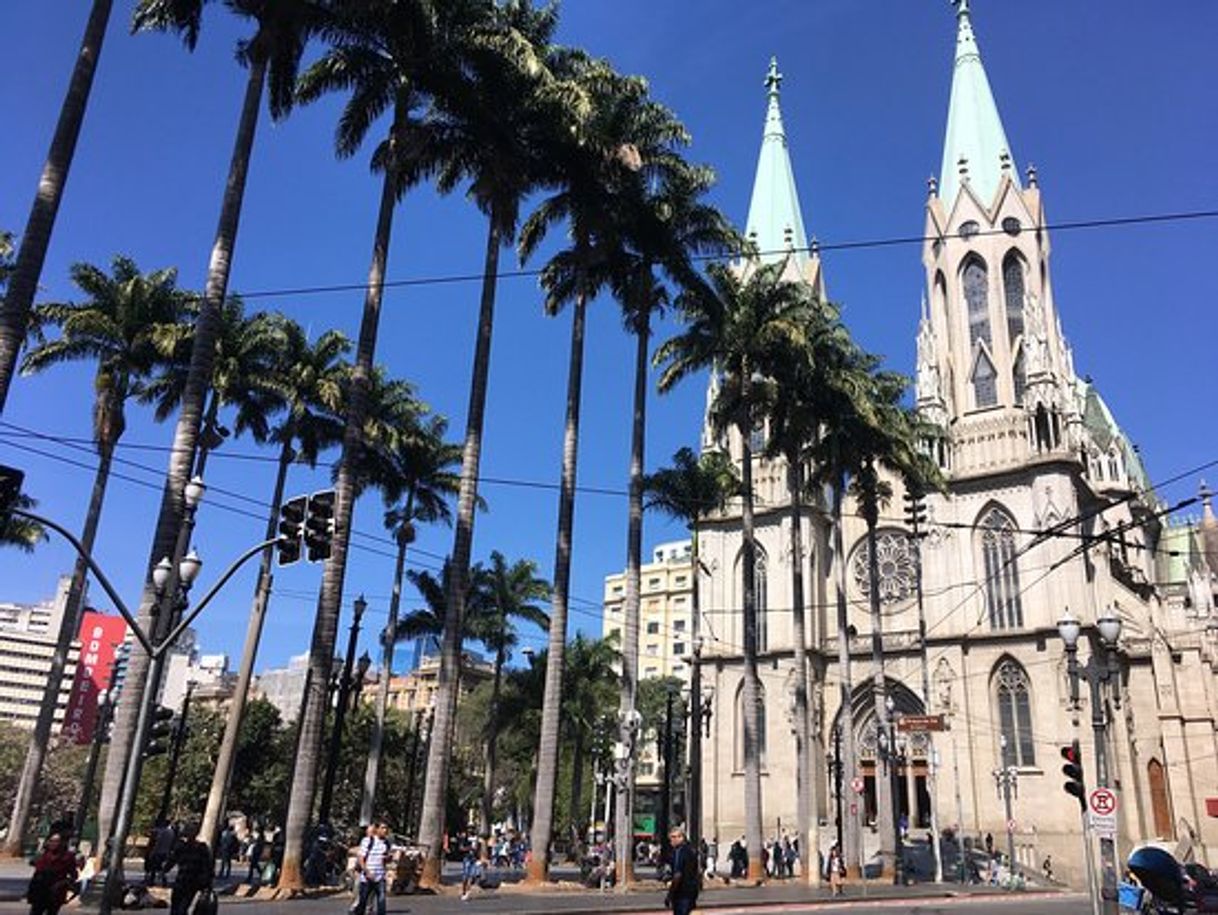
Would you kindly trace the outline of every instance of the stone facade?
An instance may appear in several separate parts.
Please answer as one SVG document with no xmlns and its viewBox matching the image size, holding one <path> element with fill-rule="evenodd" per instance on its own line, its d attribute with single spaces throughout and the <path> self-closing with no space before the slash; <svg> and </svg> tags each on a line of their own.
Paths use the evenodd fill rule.
<svg viewBox="0 0 1218 915">
<path fill-rule="evenodd" d="M 852 501 L 844 508 L 843 555 L 834 555 L 832 518 L 823 505 L 807 507 L 800 519 L 805 555 L 793 558 L 788 547 L 792 517 L 782 462 L 754 459 L 761 676 L 764 693 L 763 815 L 765 835 L 794 831 L 796 813 L 791 575 L 793 561 L 803 564 L 812 677 L 815 795 L 823 848 L 835 834 L 831 765 L 843 696 L 836 607 L 842 580 L 849 618 L 849 687 L 857 761 L 844 763 L 845 783 L 863 778 L 858 817 L 884 828 L 888 779 L 877 780 L 878 687 L 894 700 L 896 715 L 944 714 L 949 730 L 904 737 L 900 804 L 920 836 L 928 825 L 932 781 L 940 827 L 994 837 L 1003 848 L 1008 822 L 993 773 L 1014 766 L 1019 779 L 1012 819 L 1017 857 L 1031 868 L 1052 854 L 1058 874 L 1077 879 L 1081 825 L 1078 806 L 1062 790 L 1060 746 L 1081 740 L 1088 787 L 1096 785 L 1091 699 L 1085 681 L 1079 706 L 1072 708 L 1058 621 L 1068 610 L 1084 624 L 1078 661 L 1088 663 L 1099 614 L 1111 608 L 1123 624 L 1104 707 L 1110 785 L 1119 797 L 1119 853 L 1146 839 L 1181 845 L 1211 865 L 1218 864 L 1218 820 L 1207 816 L 1206 798 L 1218 798 L 1217 639 L 1212 622 L 1218 531 L 1206 492 L 1201 526 L 1172 524 L 1135 451 L 1093 385 L 1077 376 L 1053 291 L 1044 202 L 1034 169 L 1018 175 L 982 66 L 967 5 L 960 4 L 954 83 L 942 177 L 931 185 L 925 209 L 925 289 L 917 333 L 916 399 L 922 415 L 942 429 L 943 440 L 928 443 L 947 480 L 946 492 L 929 496 L 924 540 L 909 538 L 898 479 L 878 527 L 884 666 L 881 677 L 872 662 L 865 524 Z M 704 682 L 712 693 L 712 732 L 703 751 L 705 832 L 725 843 L 744 833 L 740 508 L 736 505 L 702 525 L 701 553 L 712 574 L 700 580 L 705 614 Z M 774 84 L 761 156 L 787 157 Z M 820 261 L 814 247 L 789 261 L 790 274 L 824 290 Z M 766 220 L 767 188 L 754 191 L 749 233 Z M 734 433 L 718 441 L 706 428 L 702 444 L 742 455 Z M 920 552 L 926 635 L 921 639 L 916 580 Z M 791 226 L 771 226 L 767 232 L 792 237 Z"/>
</svg>

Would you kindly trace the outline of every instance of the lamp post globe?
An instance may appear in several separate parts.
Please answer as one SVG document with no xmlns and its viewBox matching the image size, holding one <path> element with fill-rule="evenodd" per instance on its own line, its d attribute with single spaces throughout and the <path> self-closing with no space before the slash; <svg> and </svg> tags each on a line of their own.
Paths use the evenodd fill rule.
<svg viewBox="0 0 1218 915">
<path fill-rule="evenodd" d="M 206 491 L 206 486 L 201 477 L 196 475 L 186 485 L 184 489 L 184 498 L 187 509 L 193 510 L 197 508 L 201 501 Z"/>
<path fill-rule="evenodd" d="M 1097 620 L 1097 628 L 1101 638 L 1106 646 L 1114 646 L 1118 642 L 1122 628 L 1122 622 L 1120 618 L 1110 606 Z"/>
<path fill-rule="evenodd" d="M 168 557 L 163 557 L 154 567 L 151 574 L 153 584 L 157 594 L 162 594 L 167 586 L 172 570 L 172 563 Z"/>
<path fill-rule="evenodd" d="M 1076 649 L 1081 632 L 1081 623 L 1067 610 L 1057 624 L 1058 633 L 1068 651 Z"/>
<path fill-rule="evenodd" d="M 196 550 L 192 548 L 190 552 L 184 557 L 179 564 L 179 578 L 184 588 L 191 587 L 201 571 L 202 561 Z"/>
</svg>

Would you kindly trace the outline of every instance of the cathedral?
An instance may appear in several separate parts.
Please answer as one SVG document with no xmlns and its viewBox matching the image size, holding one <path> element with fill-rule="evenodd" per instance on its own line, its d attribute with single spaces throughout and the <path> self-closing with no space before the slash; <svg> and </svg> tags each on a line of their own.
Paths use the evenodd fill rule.
<svg viewBox="0 0 1218 915">
<path fill-rule="evenodd" d="M 1116 796 L 1116 853 L 1121 861 L 1138 842 L 1155 841 L 1182 855 L 1218 866 L 1218 626 L 1213 615 L 1218 532 L 1207 489 L 1201 487 L 1199 524 L 1175 522 L 1133 447 L 1092 382 L 1078 375 L 1066 336 L 1071 304 L 1054 299 L 1045 203 L 1034 167 L 1019 168 L 983 65 L 968 2 L 958 0 L 954 68 L 940 175 L 930 181 L 925 207 L 922 308 L 908 316 L 917 340 L 916 407 L 943 433 L 931 446 L 947 487 L 928 497 L 920 538 L 911 538 L 898 479 L 877 536 L 883 665 L 873 664 L 866 527 L 854 504 L 846 503 L 842 554 L 835 555 L 832 517 L 815 502 L 793 518 L 782 461 L 754 458 L 758 632 L 762 696 L 762 811 L 765 837 L 796 834 L 797 785 L 791 564 L 802 563 L 807 586 L 803 613 L 810 655 L 814 824 L 805 842 L 825 849 L 841 834 L 849 862 L 892 853 L 895 817 L 920 838 L 933 826 L 946 835 L 985 836 L 1031 870 L 1051 855 L 1058 875 L 1081 881 L 1083 829 L 1079 803 L 1063 791 L 1061 748 L 1079 739 L 1087 790 L 1105 782 Z M 741 520 L 738 504 L 700 523 L 703 684 L 710 715 L 702 762 L 702 831 L 725 845 L 745 833 L 744 805 Z M 804 226 L 780 106 L 780 75 L 773 63 L 767 80 L 768 110 L 746 228 L 762 262 L 785 261 L 786 276 L 827 295 L 824 265 Z M 1076 622 L 1078 686 L 1073 693 L 1062 619 Z M 701 447 L 725 449 L 741 461 L 742 445 L 734 431 L 718 439 L 706 424 Z M 838 636 L 839 582 L 843 582 L 850 626 Z M 801 524 L 804 555 L 790 555 L 791 524 Z"/>
</svg>

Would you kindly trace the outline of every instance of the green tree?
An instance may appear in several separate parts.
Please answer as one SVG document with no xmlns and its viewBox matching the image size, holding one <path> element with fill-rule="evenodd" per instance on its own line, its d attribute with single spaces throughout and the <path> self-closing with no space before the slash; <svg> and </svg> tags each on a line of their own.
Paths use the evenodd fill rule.
<svg viewBox="0 0 1218 915">
<path fill-rule="evenodd" d="M 32 309 L 58 209 L 61 201 L 91 91 L 93 79 L 114 0 L 93 0 L 83 37 L 25 229 L 16 262 L 8 265 L 2 271 L 9 284 L 0 313 L 0 414 L 4 408 L 17 364 L 19 352 L 26 339 Z M 11 234 L 6 233 L 0 240 L 0 259 L 7 261 L 11 256 Z"/>
<path fill-rule="evenodd" d="M 264 88 L 268 84 L 271 116 L 283 116 L 291 106 L 294 79 L 305 44 L 323 20 L 323 5 L 307 0 L 231 0 L 226 5 L 234 13 L 254 23 L 254 35 L 238 44 L 237 61 L 248 69 L 248 76 L 200 307 L 192 350 L 148 562 L 137 621 L 149 630 L 158 598 L 149 572 L 164 555 L 178 559 L 180 532 L 185 514 L 185 487 L 193 474 L 208 386 L 211 382 L 215 350 L 234 252 L 248 171 Z M 108 816 L 115 808 L 134 737 L 139 708 L 143 702 L 150 659 L 143 651 L 132 651 L 125 690 L 116 711 L 102 789 L 103 832 L 109 832 Z M 132 22 L 137 29 L 158 29 L 176 32 L 192 50 L 199 34 L 204 0 L 140 0 Z M 108 876 L 108 889 L 116 891 L 122 876 L 120 866 Z M 174 570 L 166 593 L 176 593 L 176 562 Z M 115 849 L 121 849 L 126 837 L 118 834 Z M 109 895 L 102 909 L 109 912 Z"/>
<path fill-rule="evenodd" d="M 489 567 L 478 570 L 473 582 L 473 604 L 477 609 L 470 617 L 474 636 L 493 653 L 492 689 L 484 727 L 483 790 L 480 812 L 481 834 L 489 839 L 493 818 L 494 789 L 497 770 L 498 735 L 500 724 L 499 710 L 504 666 L 519 642 L 516 621 L 529 623 L 543 630 L 548 630 L 550 619 L 539 603 L 550 598 L 550 584 L 538 576 L 536 562 L 522 559 L 510 564 L 500 551 L 492 551 Z"/>
<path fill-rule="evenodd" d="M 31 554 L 39 543 L 47 541 L 49 537 L 43 525 L 28 519 L 14 516 L 10 514 L 0 522 L 0 547 L 13 547 Z M 37 506 L 37 501 L 23 493 L 16 498 L 15 507 L 32 512 Z"/>
<path fill-rule="evenodd" d="M 264 540 L 276 537 L 288 472 L 294 462 L 314 468 L 321 452 L 339 443 L 343 428 L 336 418 L 341 408 L 344 368 L 342 358 L 350 349 L 350 341 L 338 331 L 327 331 L 311 344 L 303 327 L 281 316 L 277 322 L 277 351 L 261 378 L 262 385 L 273 395 L 273 403 L 279 407 L 275 424 L 265 430 L 265 437 L 279 446 L 277 466 Z M 204 813 L 201 834 L 214 847 L 234 772 L 249 687 L 273 584 L 274 552 L 269 548 L 262 554 L 238 675 Z"/>
<path fill-rule="evenodd" d="M 612 218 L 617 201 L 650 164 L 667 160 L 675 147 L 688 142 L 688 133 L 671 112 L 648 97 L 645 79 L 619 75 L 604 62 L 577 56 L 570 61 L 575 76 L 587 90 L 590 102 L 587 116 L 573 128 L 565 150 L 555 160 L 557 189 L 526 219 L 518 246 L 523 261 L 527 261 L 554 227 L 567 225 L 572 245 L 554 254 L 541 271 L 546 313 L 556 316 L 567 304 L 573 306 L 557 526 L 552 619 L 532 838 L 534 851 L 527 879 L 537 883 L 547 879 L 549 839 L 553 832 L 553 800 L 559 752 L 559 719 L 567 624 L 587 305 L 617 272 L 624 246 L 620 224 Z"/>
<path fill-rule="evenodd" d="M 670 390 L 679 380 L 709 367 L 718 373 L 719 384 L 710 415 L 717 432 L 734 431 L 741 452 L 743 550 L 741 556 L 744 636 L 744 736 L 746 836 L 749 855 L 750 879 L 762 879 L 761 854 L 763 834 L 760 781 L 760 682 L 757 665 L 758 628 L 755 580 L 756 551 L 751 437 L 755 427 L 763 421 L 773 385 L 765 376 L 773 365 L 799 351 L 803 338 L 802 314 L 806 304 L 799 284 L 783 281 L 784 262 L 746 268 L 744 276 L 722 263 L 709 266 L 709 284 L 684 290 L 677 302 L 688 326 L 658 349 L 655 362 L 663 367 L 659 383 L 661 391 Z"/>
<path fill-rule="evenodd" d="M 449 501 L 458 490 L 458 478 L 453 469 L 460 457 L 460 448 L 445 441 L 447 422 L 442 416 L 432 416 L 409 434 L 395 436 L 390 446 L 382 452 L 387 471 L 378 483 L 387 508 L 383 522 L 397 545 L 388 622 L 382 635 L 382 656 L 376 703 L 376 714 L 371 731 L 359 821 L 371 822 L 377 790 L 395 646 L 399 638 L 398 631 L 402 583 L 408 546 L 416 537 L 416 525 L 440 522 L 451 524 Z"/>
<path fill-rule="evenodd" d="M 41 304 L 34 309 L 32 344 L 22 363 L 22 374 L 36 374 L 55 366 L 78 361 L 94 362 L 93 440 L 99 457 L 80 539 L 85 552 L 93 552 L 115 450 L 126 428 L 127 400 L 141 395 L 166 363 L 165 353 L 183 333 L 184 294 L 176 287 L 177 271 L 171 267 L 143 275 L 130 257 L 114 257 L 110 273 L 84 262 L 71 267 L 72 282 L 85 295 L 81 301 Z M 78 630 L 88 572 L 84 558 L 76 559 L 37 720 L 30 741 L 12 817 L 13 823 L 26 824 L 47 749 L 67 658 L 68 647 Z M 20 854 L 23 827 L 10 830 L 5 852 Z M 59 330 L 54 339 L 46 336 L 51 327 Z"/>
<path fill-rule="evenodd" d="M 586 832 L 584 819 L 587 808 L 584 804 L 584 789 L 590 757 L 589 750 L 597 744 L 597 734 L 605 731 L 607 721 L 612 721 L 619 678 L 617 671 L 623 659 L 615 638 L 589 639 L 578 633 L 567 647 L 563 684 L 562 725 L 570 742 L 571 774 L 570 805 L 568 809 L 569 834 L 574 841 L 581 841 Z"/>
<path fill-rule="evenodd" d="M 694 657 L 690 682 L 691 695 L 701 701 L 701 615 L 699 580 L 701 572 L 699 521 L 724 509 L 727 499 L 741 495 L 739 476 L 730 458 L 720 451 L 708 451 L 697 457 L 689 447 L 682 447 L 673 456 L 672 465 L 644 477 L 642 486 L 647 509 L 656 509 L 685 524 L 691 534 L 691 577 L 694 584 L 691 597 L 691 640 Z M 701 838 L 701 723 L 695 718 L 690 729 L 690 758 L 694 761 L 692 807 L 687 813 L 688 827 L 692 842 Z"/>
</svg>

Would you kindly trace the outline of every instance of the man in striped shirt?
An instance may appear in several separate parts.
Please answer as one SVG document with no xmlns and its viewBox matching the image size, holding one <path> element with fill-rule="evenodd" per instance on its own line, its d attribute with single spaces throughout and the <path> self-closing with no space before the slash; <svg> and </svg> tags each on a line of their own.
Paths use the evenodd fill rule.
<svg viewBox="0 0 1218 915">
<path fill-rule="evenodd" d="M 353 910 L 358 915 L 366 915 L 367 904 L 370 896 L 376 895 L 376 915 L 386 915 L 386 860 L 389 852 L 388 825 L 381 819 L 374 823 L 373 829 L 361 840 L 357 860 L 357 869 L 359 873 L 358 900 Z"/>
</svg>

